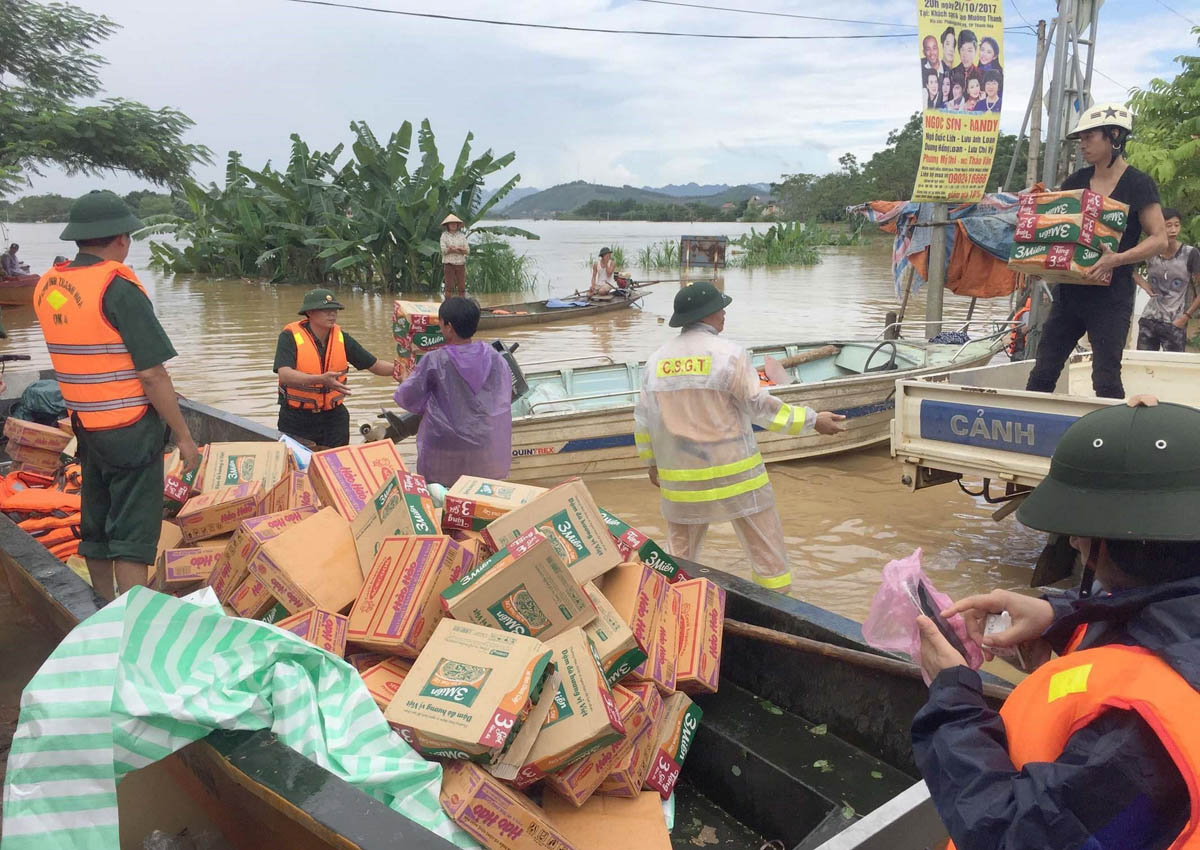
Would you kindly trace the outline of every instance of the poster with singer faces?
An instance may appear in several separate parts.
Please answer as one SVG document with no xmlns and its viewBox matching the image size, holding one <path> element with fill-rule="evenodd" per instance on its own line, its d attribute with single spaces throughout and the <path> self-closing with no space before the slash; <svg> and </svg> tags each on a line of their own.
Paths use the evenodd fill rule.
<svg viewBox="0 0 1200 850">
<path fill-rule="evenodd" d="M 1003 42 L 1004 17 L 1001 0 L 980 3 L 973 0 L 918 0 L 918 40 L 923 128 L 922 154 L 912 200 L 919 202 L 973 203 L 982 197 L 991 169 L 998 137 L 1001 107 L 1005 96 Z"/>
</svg>

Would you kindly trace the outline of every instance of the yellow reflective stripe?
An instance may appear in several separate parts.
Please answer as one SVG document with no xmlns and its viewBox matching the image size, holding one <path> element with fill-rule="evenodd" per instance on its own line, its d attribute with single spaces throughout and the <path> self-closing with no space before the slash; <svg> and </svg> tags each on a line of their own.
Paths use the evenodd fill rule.
<svg viewBox="0 0 1200 850">
<path fill-rule="evenodd" d="M 651 448 L 647 448 L 643 449 L 639 448 L 638 451 L 638 458 L 645 460 L 650 460 L 654 458 L 654 454 Z"/>
<path fill-rule="evenodd" d="M 757 452 L 752 456 L 737 462 L 705 468 L 691 469 L 659 469 L 659 480 L 672 481 L 705 481 L 728 476 L 747 471 L 762 463 L 761 453 Z"/>
<path fill-rule="evenodd" d="M 792 409 L 790 405 L 783 403 L 768 428 L 770 431 L 777 432 L 783 431 L 786 424 L 791 414 Z"/>
<path fill-rule="evenodd" d="M 1054 674 L 1049 681 L 1047 702 L 1049 703 L 1074 693 L 1083 693 L 1087 691 L 1089 675 L 1093 665 L 1087 664 L 1067 669 Z"/>
<path fill-rule="evenodd" d="M 651 443 L 651 438 L 648 432 L 635 432 L 634 438 L 637 445 L 646 445 Z"/>
<path fill-rule="evenodd" d="M 790 572 L 775 576 L 762 576 L 756 573 L 753 575 L 753 579 L 756 584 L 765 588 L 774 590 L 790 586 L 792 579 Z"/>
<path fill-rule="evenodd" d="M 759 488 L 769 483 L 768 476 L 765 471 L 756 477 L 730 485 L 702 490 L 682 491 L 671 490 L 666 488 L 660 488 L 661 495 L 665 499 L 675 502 L 700 502 L 717 501 L 739 495 Z"/>
<path fill-rule="evenodd" d="M 338 342 L 344 342 L 344 336 L 343 331 L 339 330 L 337 338 Z"/>
<path fill-rule="evenodd" d="M 793 416 L 793 421 L 787 432 L 789 435 L 796 435 L 802 433 L 806 420 L 806 408 L 802 406 L 792 408 Z"/>
<path fill-rule="evenodd" d="M 294 339 L 297 346 L 305 344 L 304 338 L 302 333 L 298 332 L 294 332 Z"/>
</svg>

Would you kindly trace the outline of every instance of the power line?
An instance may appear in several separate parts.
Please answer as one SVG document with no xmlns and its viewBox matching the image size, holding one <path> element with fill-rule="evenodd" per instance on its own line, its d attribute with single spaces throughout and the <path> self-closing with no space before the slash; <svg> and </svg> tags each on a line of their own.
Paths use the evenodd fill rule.
<svg viewBox="0 0 1200 850">
<path fill-rule="evenodd" d="M 685 2 L 678 0 L 638 0 L 638 2 L 660 5 L 728 12 L 764 16 L 844 23 L 894 27 L 902 27 L 910 29 L 917 29 L 916 25 L 889 22 L 848 19 L 807 15 L 794 13 L 747 9 L 708 5 Z"/>
<path fill-rule="evenodd" d="M 1155 0 L 1161 6 L 1194 26 L 1200 26 L 1197 22 L 1179 12 L 1161 0 Z"/>
<path fill-rule="evenodd" d="M 570 26 L 465 17 L 425 12 L 406 11 L 324 0 L 285 0 L 293 3 L 411 17 L 521 28 L 591 33 L 656 36 L 712 39 L 797 41 L 802 40 L 840 40 L 894 38 L 911 38 L 913 33 L 855 34 L 833 35 L 775 35 L 683 32 Z"/>
</svg>

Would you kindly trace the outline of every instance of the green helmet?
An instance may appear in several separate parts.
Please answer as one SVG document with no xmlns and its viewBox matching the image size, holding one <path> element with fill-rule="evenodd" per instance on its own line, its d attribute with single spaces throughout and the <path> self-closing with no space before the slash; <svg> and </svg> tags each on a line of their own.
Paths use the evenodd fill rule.
<svg viewBox="0 0 1200 850">
<path fill-rule="evenodd" d="M 67 241 L 85 241 L 118 236 L 140 230 L 143 225 L 121 198 L 108 190 L 94 190 L 74 201 L 69 211 L 67 226 L 60 235 L 60 239 Z"/>
<path fill-rule="evenodd" d="M 311 310 L 344 309 L 344 305 L 339 302 L 332 290 L 319 288 L 307 292 L 299 311 L 299 315 L 304 315 Z"/>
<path fill-rule="evenodd" d="M 681 288 L 676 294 L 674 300 L 674 311 L 669 321 L 670 327 L 683 327 L 701 320 L 723 309 L 731 303 L 733 299 L 719 291 L 711 282 L 701 281 Z"/>
<path fill-rule="evenodd" d="M 1067 429 L 1053 453 L 1049 474 L 1022 503 L 1017 512 L 1018 521 L 1032 528 L 1067 535 L 1117 540 L 1200 541 L 1200 410 L 1179 404 L 1161 403 L 1154 407 L 1115 405 L 1085 415 Z"/>
</svg>

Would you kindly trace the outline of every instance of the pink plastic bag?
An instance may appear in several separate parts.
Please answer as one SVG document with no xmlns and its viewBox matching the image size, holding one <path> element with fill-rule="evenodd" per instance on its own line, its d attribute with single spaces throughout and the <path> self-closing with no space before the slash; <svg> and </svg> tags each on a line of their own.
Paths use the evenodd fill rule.
<svg viewBox="0 0 1200 850">
<path fill-rule="evenodd" d="M 921 550 L 917 549 L 910 557 L 889 562 L 883 569 L 881 586 L 872 601 L 868 615 L 862 627 L 862 633 L 867 644 L 877 649 L 902 653 L 919 662 L 921 641 L 916 619 L 921 613 L 917 592 L 918 583 L 923 583 L 929 595 L 939 610 L 943 610 L 954 602 L 949 596 L 937 590 L 921 568 Z M 966 660 L 971 669 L 977 669 L 983 664 L 983 656 L 979 646 L 969 637 L 962 615 L 955 615 L 948 620 L 967 652 Z"/>
</svg>

